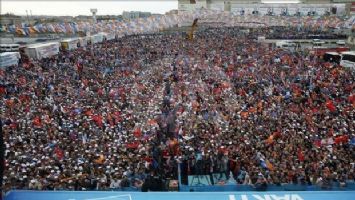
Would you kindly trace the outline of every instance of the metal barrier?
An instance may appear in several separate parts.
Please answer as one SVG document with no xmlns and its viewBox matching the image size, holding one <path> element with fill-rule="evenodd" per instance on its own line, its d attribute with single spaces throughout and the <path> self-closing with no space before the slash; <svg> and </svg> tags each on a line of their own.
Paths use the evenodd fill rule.
<svg viewBox="0 0 355 200">
<path fill-rule="evenodd" d="M 287 184 L 279 186 L 275 185 L 268 185 L 264 191 L 355 191 L 355 182 L 347 182 L 346 186 L 345 187 L 341 187 L 338 182 L 333 184 L 329 187 L 324 188 L 316 185 L 307 185 Z M 199 192 L 210 192 L 215 191 L 213 192 L 230 191 L 261 191 L 258 188 L 250 185 L 242 185 L 236 184 L 234 185 L 207 185 L 203 186 L 193 185 L 195 186 L 180 185 L 180 190 L 178 191 L 186 192 L 190 191 Z"/>
</svg>

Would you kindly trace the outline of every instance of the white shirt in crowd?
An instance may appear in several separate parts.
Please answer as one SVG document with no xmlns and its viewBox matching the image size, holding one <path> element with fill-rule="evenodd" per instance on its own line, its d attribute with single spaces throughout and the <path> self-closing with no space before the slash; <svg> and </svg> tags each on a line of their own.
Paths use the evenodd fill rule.
<svg viewBox="0 0 355 200">
<path fill-rule="evenodd" d="M 121 180 L 117 180 L 113 179 L 112 180 L 110 184 L 110 188 L 112 189 L 121 187 L 120 186 Z"/>
</svg>

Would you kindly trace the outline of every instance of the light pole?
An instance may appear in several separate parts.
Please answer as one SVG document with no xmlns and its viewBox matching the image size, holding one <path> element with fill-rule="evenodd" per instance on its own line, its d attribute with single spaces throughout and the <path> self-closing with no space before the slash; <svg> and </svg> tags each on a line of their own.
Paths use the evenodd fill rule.
<svg viewBox="0 0 355 200">
<path fill-rule="evenodd" d="M 30 10 L 30 15 L 32 21 L 33 19 L 32 10 Z"/>
<path fill-rule="evenodd" d="M 93 18 L 93 25 L 96 24 L 97 20 L 96 22 L 96 17 L 97 9 L 95 8 L 91 9 L 90 10 L 91 14 L 92 12 Z M 91 43 L 91 52 L 92 56 L 94 56 L 93 45 L 94 47 L 92 40 Z M 92 26 L 91 25 L 89 30 L 90 32 L 90 36 L 91 34 Z"/>
<path fill-rule="evenodd" d="M 27 20 L 28 26 L 30 24 L 28 12 L 28 10 L 26 10 Z"/>
</svg>

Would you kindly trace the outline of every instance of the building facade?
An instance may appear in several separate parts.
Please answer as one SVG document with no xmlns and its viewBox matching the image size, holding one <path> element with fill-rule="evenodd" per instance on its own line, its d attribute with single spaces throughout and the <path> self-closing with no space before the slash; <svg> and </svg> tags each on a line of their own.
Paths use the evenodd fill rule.
<svg viewBox="0 0 355 200">
<path fill-rule="evenodd" d="M 122 18 L 125 20 L 135 19 L 138 18 L 144 18 L 148 17 L 152 15 L 150 12 L 146 12 L 134 11 L 129 11 L 131 12 L 124 11 L 122 14 Z"/>
<path fill-rule="evenodd" d="M 14 15 L 10 14 L 3 14 L 5 15 L 0 15 L 0 25 L 4 26 L 11 25 L 21 25 L 22 21 L 21 17 L 19 16 Z"/>
<path fill-rule="evenodd" d="M 275 15 L 322 15 L 328 14 L 333 15 L 351 15 L 355 13 L 355 0 L 293 0 L 295 3 L 284 4 L 282 0 L 178 0 L 178 11 L 191 11 L 197 9 L 204 8 L 213 10 L 224 11 L 229 11 L 234 12 L 238 14 L 260 14 L 264 15 L 268 14 Z"/>
</svg>

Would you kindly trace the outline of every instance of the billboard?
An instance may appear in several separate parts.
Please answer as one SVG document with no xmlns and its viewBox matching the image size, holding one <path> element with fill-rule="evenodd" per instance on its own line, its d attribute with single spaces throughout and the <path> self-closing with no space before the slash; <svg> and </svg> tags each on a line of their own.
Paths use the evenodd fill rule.
<svg viewBox="0 0 355 200">
<path fill-rule="evenodd" d="M 150 193 L 140 192 L 114 192 L 92 191 L 75 192 L 65 191 L 11 191 L 5 196 L 5 200 L 49 200 L 47 199 L 54 200 L 168 200 L 185 200 L 189 199 L 198 200 L 335 200 L 333 199 L 342 200 L 354 200 L 355 191 L 317 191 L 299 192 L 295 191 L 271 192 L 154 192 Z"/>
</svg>

